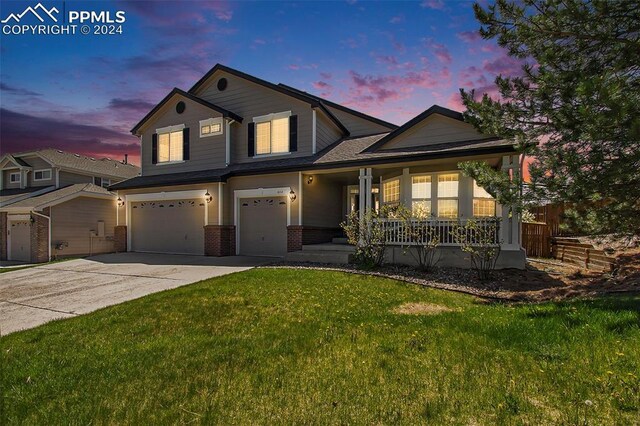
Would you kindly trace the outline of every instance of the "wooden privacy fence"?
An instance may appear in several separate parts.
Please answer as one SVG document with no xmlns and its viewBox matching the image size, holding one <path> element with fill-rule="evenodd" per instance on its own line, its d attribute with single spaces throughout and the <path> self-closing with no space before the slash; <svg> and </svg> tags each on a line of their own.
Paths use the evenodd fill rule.
<svg viewBox="0 0 640 426">
<path fill-rule="evenodd" d="M 527 256 L 534 257 L 551 257 L 551 238 L 550 227 L 545 223 L 522 223 L 522 244 L 526 252 Z"/>
<path fill-rule="evenodd" d="M 584 268 L 593 270 L 610 271 L 614 268 L 616 262 L 615 258 L 606 255 L 604 251 L 595 249 L 591 244 L 580 243 L 578 239 L 572 238 L 553 238 L 552 245 L 553 257 L 562 261 L 572 263 Z"/>
</svg>

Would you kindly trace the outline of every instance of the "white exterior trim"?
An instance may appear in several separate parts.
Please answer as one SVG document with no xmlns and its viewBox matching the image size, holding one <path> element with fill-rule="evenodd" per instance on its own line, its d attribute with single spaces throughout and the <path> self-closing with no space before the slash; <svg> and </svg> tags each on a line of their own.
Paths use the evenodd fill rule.
<svg viewBox="0 0 640 426">
<path fill-rule="evenodd" d="M 53 172 L 51 168 L 46 168 L 48 169 L 38 169 L 33 171 L 33 180 L 36 181 L 47 181 L 52 179 L 53 177 Z M 41 179 L 36 178 L 36 173 L 41 172 L 46 172 L 48 171 L 49 173 L 49 178 L 39 178 Z"/>
<path fill-rule="evenodd" d="M 291 226 L 291 201 L 288 195 L 291 191 L 291 187 L 278 187 L 274 188 L 262 188 L 242 190 L 234 190 L 234 223 L 236 234 L 236 255 L 240 254 L 240 234 L 239 211 L 239 201 L 246 198 L 267 197 L 285 197 L 287 205 L 287 226 Z"/>
<path fill-rule="evenodd" d="M 210 118 L 199 121 L 199 132 L 200 138 L 203 138 L 215 136 L 223 134 L 225 129 L 224 128 L 223 117 L 216 117 L 214 118 Z M 206 125 L 212 126 L 212 125 L 220 124 L 220 131 L 216 132 L 211 132 L 208 134 L 202 134 L 202 127 Z"/>
<path fill-rule="evenodd" d="M 128 195 L 125 200 L 126 210 L 127 242 L 127 251 L 131 251 L 131 237 L 132 233 L 131 220 L 131 202 L 148 201 L 172 200 L 202 198 L 207 190 L 205 188 L 205 193 L 200 190 L 180 191 L 158 192 L 154 193 L 134 194 Z M 207 225 L 208 215 L 208 205 L 205 201 L 205 221 L 204 225 Z"/>
<path fill-rule="evenodd" d="M 156 134 L 167 133 L 185 129 L 185 124 L 177 124 L 179 125 L 174 125 L 156 129 Z"/>
<path fill-rule="evenodd" d="M 275 119 L 287 118 L 291 116 L 293 112 L 289 111 L 284 111 L 286 112 L 272 113 L 261 116 L 258 116 L 253 118 L 253 122 L 255 123 L 271 121 Z"/>
<path fill-rule="evenodd" d="M 22 182 L 22 175 L 23 175 L 22 171 L 18 171 L 20 172 L 13 172 L 9 173 L 9 183 L 12 184 L 21 184 Z M 12 177 L 15 175 L 18 175 L 18 181 L 12 180 Z"/>
<path fill-rule="evenodd" d="M 299 172 L 299 176 L 298 183 L 299 194 L 297 195 L 298 205 L 298 225 L 302 226 L 303 224 L 303 204 L 302 200 L 303 194 L 303 176 L 302 172 Z"/>
<path fill-rule="evenodd" d="M 313 109 L 312 112 L 312 154 L 316 154 L 317 150 L 317 114 L 315 109 Z"/>
</svg>

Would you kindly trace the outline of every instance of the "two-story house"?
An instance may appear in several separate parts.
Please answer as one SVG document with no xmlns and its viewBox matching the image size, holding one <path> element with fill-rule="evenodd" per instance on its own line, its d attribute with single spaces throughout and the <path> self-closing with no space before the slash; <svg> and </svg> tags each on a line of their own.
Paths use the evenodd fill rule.
<svg viewBox="0 0 640 426">
<path fill-rule="evenodd" d="M 140 170 L 138 166 L 106 158 L 98 159 L 53 149 L 43 149 L 4 155 L 0 159 L 0 259 L 28 262 L 44 262 L 55 256 L 76 256 L 113 251 L 113 232 L 118 212 L 115 194 L 105 189 L 110 185 L 138 175 Z"/>
<path fill-rule="evenodd" d="M 479 160 L 504 169 L 518 168 L 518 159 L 512 142 L 481 134 L 457 112 L 437 106 L 432 107 L 403 125 L 398 126 L 282 84 L 277 85 L 218 64 L 205 75 L 188 91 L 174 89 L 131 130 L 140 139 L 142 175 L 111 186 L 118 194 L 122 204 L 116 236 L 121 250 L 222 256 L 239 254 L 247 255 L 283 256 L 314 244 L 328 242 L 341 234 L 340 225 L 350 212 L 375 209 L 385 204 L 401 204 L 427 212 L 442 229 L 443 265 L 462 265 L 462 253 L 449 237 L 452 224 L 473 218 L 500 222 L 501 267 L 524 267 L 524 253 L 520 245 L 520 222 L 516 212 L 496 204 L 489 194 L 460 172 L 457 163 L 467 160 Z M 397 263 L 410 260 L 400 249 L 401 241 L 392 240 L 389 258 Z"/>
</svg>

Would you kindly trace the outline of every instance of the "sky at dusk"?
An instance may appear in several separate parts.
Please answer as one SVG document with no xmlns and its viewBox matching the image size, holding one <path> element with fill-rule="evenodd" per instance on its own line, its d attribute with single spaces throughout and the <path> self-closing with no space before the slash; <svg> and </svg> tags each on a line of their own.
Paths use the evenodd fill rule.
<svg viewBox="0 0 640 426">
<path fill-rule="evenodd" d="M 435 0 L 416 2 L 374 2 L 349 0 L 334 2 L 230 2 L 184 1 L 42 2 L 44 6 L 71 9 L 126 11 L 123 35 L 0 35 L 0 59 L 1 153 L 49 147 L 100 157 L 122 158 L 126 152 L 136 164 L 139 160 L 139 141 L 130 134 L 130 129 L 175 86 L 187 90 L 205 73 L 218 62 L 275 83 L 284 83 L 400 125 L 435 103 L 461 111 L 459 88 L 475 88 L 480 92 L 494 93 L 493 82 L 496 75 L 517 73 L 520 66 L 492 41 L 483 41 L 477 32 L 479 25 L 473 15 L 472 2 Z M 37 2 L 3 0 L 0 9 L 2 18 Z"/>
</svg>

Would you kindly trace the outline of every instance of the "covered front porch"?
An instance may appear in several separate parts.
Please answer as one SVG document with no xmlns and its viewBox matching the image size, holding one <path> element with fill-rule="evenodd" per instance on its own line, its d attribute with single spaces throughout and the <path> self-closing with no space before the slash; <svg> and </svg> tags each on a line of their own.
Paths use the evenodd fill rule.
<svg viewBox="0 0 640 426">
<path fill-rule="evenodd" d="M 460 245 L 453 232 L 472 219 L 478 226 L 493 230 L 492 242 L 500 245 L 502 256 L 505 260 L 498 263 L 504 267 L 519 267 L 525 263 L 520 241 L 520 215 L 508 206 L 501 206 L 487 192 L 459 170 L 456 163 L 449 161 L 433 161 L 427 162 L 395 165 L 383 164 L 377 166 L 338 170 L 321 170 L 301 174 L 299 191 L 300 201 L 300 226 L 289 226 L 289 252 L 304 251 L 328 251 L 332 249 L 327 243 L 345 244 L 345 239 L 336 239 L 341 232 L 340 224 L 358 216 L 361 221 L 370 212 L 401 205 L 413 213 L 413 220 L 430 229 L 430 235 L 436 235 L 444 263 L 462 267 Z M 405 219 L 389 216 L 375 220 L 382 221 L 388 251 L 388 261 L 394 263 L 411 263 L 406 251 L 420 242 L 408 238 L 404 228 L 407 224 Z M 518 156 L 503 156 L 484 159 L 493 166 L 513 172 L 519 167 Z M 469 234 L 468 239 L 473 242 L 474 235 Z M 511 256 L 518 260 L 507 260 Z"/>
</svg>

